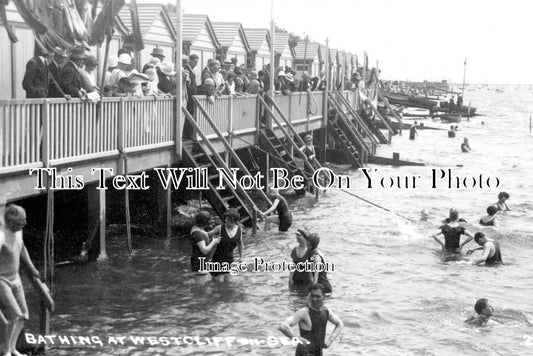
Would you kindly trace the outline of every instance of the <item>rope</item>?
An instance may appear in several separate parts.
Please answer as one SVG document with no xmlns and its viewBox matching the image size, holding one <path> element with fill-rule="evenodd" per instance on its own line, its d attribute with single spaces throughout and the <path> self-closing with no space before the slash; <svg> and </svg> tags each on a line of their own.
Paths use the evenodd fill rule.
<svg viewBox="0 0 533 356">
<path fill-rule="evenodd" d="M 318 104 L 313 94 L 312 96 L 310 91 L 308 94 L 311 98 L 313 100 L 309 100 L 308 101 L 307 109 L 307 113 L 311 115 L 316 115 L 318 112 Z M 315 111 L 313 112 L 312 108 L 312 104 L 311 101 L 313 102 L 315 107 Z"/>
<path fill-rule="evenodd" d="M 55 244 L 53 231 L 54 227 L 54 192 L 50 188 L 50 183 L 47 186 L 47 211 L 45 233 L 43 250 L 44 258 L 44 271 L 45 281 L 48 285 L 52 296 L 55 294 L 54 279 L 54 248 Z"/>
<path fill-rule="evenodd" d="M 125 196 L 125 209 L 126 225 L 127 241 L 128 247 L 128 251 L 131 257 L 133 254 L 131 228 L 130 206 L 129 201 L 129 190 L 124 188 Z M 124 172 L 126 175 L 128 171 L 127 166 L 127 155 L 123 148 L 119 147 L 120 156 L 123 160 L 124 166 Z"/>
<path fill-rule="evenodd" d="M 412 222 L 415 221 L 407 217 L 401 215 L 393 211 L 382 206 L 372 202 L 368 200 L 350 192 L 346 190 L 341 188 L 340 190 L 345 193 L 356 198 L 361 200 L 376 207 L 391 213 L 397 216 Z"/>
</svg>

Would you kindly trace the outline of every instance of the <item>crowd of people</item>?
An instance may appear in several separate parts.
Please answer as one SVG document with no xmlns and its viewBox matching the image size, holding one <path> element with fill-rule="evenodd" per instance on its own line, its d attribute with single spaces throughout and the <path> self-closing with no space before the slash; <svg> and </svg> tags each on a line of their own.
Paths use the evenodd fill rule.
<svg viewBox="0 0 533 356">
<path fill-rule="evenodd" d="M 98 61 L 94 56 L 87 54 L 83 48 L 72 48 L 69 52 L 56 46 L 52 51 L 36 45 L 35 54 L 27 63 L 23 83 L 27 98 L 87 98 L 94 101 L 102 96 L 107 97 L 167 95 L 178 95 L 177 76 L 179 71 L 173 62 L 167 60 L 164 50 L 158 47 L 153 48 L 150 61 L 144 64 L 141 71 L 137 70 L 138 66 L 134 52 L 127 48 L 121 48 L 116 55 L 112 55 L 107 59 L 104 79 L 102 83 L 96 83 L 94 70 L 98 67 Z M 199 57 L 195 53 L 188 56 L 183 54 L 181 72 L 183 83 L 182 92 L 185 100 L 190 101 L 192 95 L 206 95 L 211 102 L 219 95 L 236 95 L 263 94 L 270 89 L 270 73 L 274 72 L 274 89 L 276 93 L 289 94 L 293 92 L 320 91 L 326 89 L 326 75 L 322 71 L 319 76 L 312 77 L 305 71 L 298 78 L 295 70 L 287 66 L 281 66 L 271 70 L 270 63 L 260 70 L 250 69 L 243 63 L 239 63 L 237 58 L 222 62 L 216 59 L 209 59 L 205 68 L 201 69 L 201 77 L 197 81 L 195 69 L 199 63 Z M 345 89 L 352 90 L 364 88 L 360 73 L 355 72 L 350 79 L 344 79 Z"/>
<path fill-rule="evenodd" d="M 445 253 L 444 261 L 462 259 L 461 251 L 464 246 L 473 240 L 480 246 L 467 251 L 467 256 L 478 250 L 482 250 L 482 256 L 466 261 L 475 265 L 484 263 L 487 266 L 503 264 L 499 243 L 492 239 L 487 238 L 484 233 L 480 231 L 473 234 L 462 225 L 466 220 L 460 219 L 457 209 L 450 209 L 449 217 L 444 220 L 439 233 L 432 236 L 433 239 L 441 245 Z M 487 215 L 480 218 L 479 224 L 483 226 L 496 226 L 496 216 L 498 212 L 510 210 L 506 202 L 510 197 L 508 193 L 504 192 L 500 192 L 498 196 L 498 201 L 490 206 L 486 209 Z M 427 219 L 428 211 L 422 210 L 423 219 Z M 444 241 L 439 238 L 439 235 L 443 235 Z M 467 238 L 460 242 L 463 235 Z"/>
</svg>

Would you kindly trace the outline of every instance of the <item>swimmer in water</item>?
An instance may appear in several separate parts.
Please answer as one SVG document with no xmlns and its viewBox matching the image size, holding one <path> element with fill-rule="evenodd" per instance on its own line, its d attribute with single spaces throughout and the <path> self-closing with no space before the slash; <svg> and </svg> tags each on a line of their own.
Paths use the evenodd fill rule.
<svg viewBox="0 0 533 356">
<path fill-rule="evenodd" d="M 496 226 L 496 215 L 499 210 L 497 206 L 496 205 L 492 205 L 488 207 L 486 211 L 488 215 L 484 216 L 480 219 L 479 223 L 484 226 Z"/>
<path fill-rule="evenodd" d="M 429 210 L 428 208 L 424 208 L 421 212 L 421 221 L 427 221 L 429 218 Z"/>
<path fill-rule="evenodd" d="M 448 220 L 445 224 L 440 227 L 441 232 L 432 236 L 432 238 L 442 246 L 443 250 L 449 253 L 456 254 L 460 255 L 462 247 L 473 239 L 474 237 L 471 232 L 465 229 L 463 226 L 459 225 L 459 221 L 458 212 L 456 209 L 450 209 L 450 212 Z M 461 237 L 462 235 L 466 235 L 467 239 L 460 243 Z M 444 243 L 438 237 L 441 233 L 444 237 Z"/>
<path fill-rule="evenodd" d="M 475 303 L 474 308 L 478 315 L 469 318 L 464 322 L 470 325 L 480 327 L 495 323 L 497 323 L 490 319 L 493 313 L 493 307 L 488 303 L 488 299 L 482 298 Z"/>
<path fill-rule="evenodd" d="M 483 232 L 477 232 L 474 237 L 475 242 L 481 247 L 467 251 L 467 255 L 471 254 L 477 250 L 483 250 L 481 257 L 477 258 L 471 260 L 471 264 L 474 265 L 485 263 L 485 266 L 492 266 L 500 264 L 503 264 L 499 243 L 491 239 L 486 238 Z"/>
<path fill-rule="evenodd" d="M 469 153 L 471 150 L 471 148 L 469 144 L 468 139 L 469 138 L 465 137 L 463 143 L 461 145 L 461 149 L 463 153 Z"/>
<path fill-rule="evenodd" d="M 508 211 L 510 210 L 506 202 L 510 197 L 510 195 L 506 192 L 500 192 L 498 195 L 498 200 L 495 204 L 498 209 L 498 211 Z"/>
</svg>

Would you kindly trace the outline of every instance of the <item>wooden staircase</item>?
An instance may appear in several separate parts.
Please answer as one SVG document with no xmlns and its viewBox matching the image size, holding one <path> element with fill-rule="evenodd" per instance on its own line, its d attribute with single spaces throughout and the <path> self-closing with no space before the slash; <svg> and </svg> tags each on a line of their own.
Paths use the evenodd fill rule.
<svg viewBox="0 0 533 356">
<path fill-rule="evenodd" d="M 198 142 L 191 143 L 183 145 L 183 160 L 192 168 L 207 168 L 209 193 L 206 195 L 210 203 L 220 217 L 231 207 L 238 208 L 241 215 L 241 222 L 247 226 L 252 226 L 255 232 L 257 217 L 257 208 L 255 203 L 247 192 L 237 180 L 235 188 L 226 181 L 225 189 L 221 190 L 217 190 L 220 172 L 216 169 L 222 169 L 229 176 L 234 176 L 230 168 L 237 168 L 238 172 L 237 176 L 246 175 L 252 176 L 249 171 L 205 110 L 197 99 L 193 98 L 200 112 L 205 118 L 206 121 L 217 135 L 218 139 L 224 146 L 230 157 L 227 162 L 222 158 L 198 125 L 194 117 L 183 106 L 182 111 L 186 118 L 200 138 Z M 271 206 L 271 201 L 261 189 L 255 189 L 254 191 L 265 206 Z M 232 162 L 237 166 L 235 167 L 230 167 L 228 162 Z"/>
<path fill-rule="evenodd" d="M 239 194 L 238 189 L 234 189 L 230 184 L 224 184 L 224 189 L 218 190 L 219 178 L 220 174 L 217 169 L 218 165 L 214 157 L 210 155 L 204 147 L 196 142 L 188 142 L 183 144 L 183 162 L 193 168 L 206 169 L 207 173 L 207 183 L 210 190 L 202 191 L 208 201 L 219 217 L 223 217 L 224 213 L 230 208 L 234 208 L 238 210 L 241 216 L 240 223 L 246 226 L 251 227 L 255 217 L 255 205 L 244 200 Z M 229 168 L 225 165 L 222 167 L 229 172 Z"/>
<path fill-rule="evenodd" d="M 278 165 L 287 170 L 289 179 L 295 176 L 303 176 L 308 182 L 312 177 L 313 172 L 300 168 L 295 160 L 293 155 L 290 154 L 290 148 L 279 138 L 275 134 L 271 129 L 265 128 L 259 129 L 259 142 L 261 147 L 273 157 Z M 305 189 L 300 190 L 295 191 L 300 194 L 305 194 Z"/>
<path fill-rule="evenodd" d="M 340 145 L 343 150 L 350 158 L 352 165 L 357 168 L 361 167 L 368 162 L 368 157 L 373 151 L 371 146 L 367 143 L 362 135 L 347 116 L 344 111 L 342 105 L 335 99 L 334 95 L 330 93 L 328 99 L 332 112 L 328 118 L 328 128 L 331 128 L 331 132 L 336 140 Z"/>
<path fill-rule="evenodd" d="M 348 112 L 347 114 L 348 118 L 358 131 L 365 134 L 372 142 L 373 147 L 372 152 L 374 155 L 375 151 L 375 147 L 379 144 L 389 143 L 387 139 L 379 129 L 369 120 L 364 120 L 350 104 L 347 99 L 342 93 L 338 93 L 336 97 L 340 105 L 344 105 Z"/>
</svg>

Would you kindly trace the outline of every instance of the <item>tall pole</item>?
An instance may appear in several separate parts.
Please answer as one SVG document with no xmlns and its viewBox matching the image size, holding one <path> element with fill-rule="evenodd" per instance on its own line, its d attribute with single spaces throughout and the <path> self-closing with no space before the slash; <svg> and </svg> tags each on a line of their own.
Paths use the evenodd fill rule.
<svg viewBox="0 0 533 356">
<path fill-rule="evenodd" d="M 182 135 L 183 119 L 182 115 L 183 99 L 183 95 L 182 58 L 182 4 L 181 0 L 176 0 L 176 22 L 175 26 L 176 30 L 176 43 L 175 41 L 176 59 L 177 83 L 177 94 L 175 100 L 176 111 L 175 112 L 175 123 L 176 127 L 175 131 L 176 147 L 175 147 L 177 156 L 181 159 L 182 149 Z"/>
<path fill-rule="evenodd" d="M 274 53 L 275 47 L 274 45 L 275 41 L 275 30 L 273 14 L 273 6 L 274 0 L 271 0 L 271 12 L 270 31 L 271 35 L 270 62 L 270 74 L 269 78 L 270 82 L 269 85 L 270 87 L 269 94 L 273 100 L 274 98 L 274 79 L 276 74 L 275 61 L 275 51 Z"/>
<path fill-rule="evenodd" d="M 467 59 L 465 59 L 464 64 L 464 69 L 463 80 L 462 91 L 461 95 L 463 98 L 464 101 L 464 93 L 465 83 L 466 71 Z"/>
</svg>

